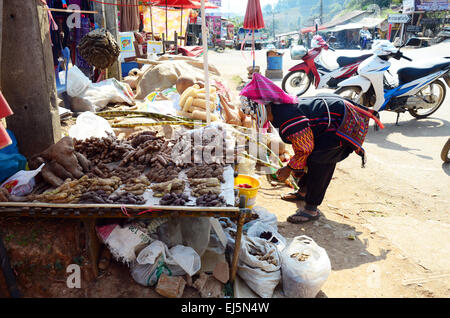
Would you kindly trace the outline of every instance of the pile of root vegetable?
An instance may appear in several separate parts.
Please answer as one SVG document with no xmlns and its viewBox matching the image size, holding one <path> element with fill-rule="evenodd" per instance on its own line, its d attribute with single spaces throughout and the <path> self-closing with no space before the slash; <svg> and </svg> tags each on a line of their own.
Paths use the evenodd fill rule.
<svg viewBox="0 0 450 318">
<path fill-rule="evenodd" d="M 224 175 L 224 165 L 216 163 L 208 164 L 188 164 L 173 160 L 177 156 L 173 154 L 174 147 L 180 140 L 168 139 L 151 130 L 137 132 L 121 140 L 111 133 L 102 138 L 93 137 L 83 140 L 78 140 L 67 137 L 37 156 L 31 161 L 35 165 L 45 163 L 48 171 L 37 178 L 40 185 L 22 201 L 54 203 L 72 203 L 119 204 L 142 205 L 148 201 L 144 198 L 144 194 L 148 189 L 154 198 L 158 198 L 160 205 L 186 205 L 188 202 L 202 206 L 225 206 L 226 202 L 220 195 L 222 191 L 220 186 L 225 182 Z M 0 196 L 0 201 L 10 201 L 11 197 L 2 192 Z M 179 177 L 183 170 L 183 180 Z M 60 167 L 67 167 L 68 172 Z M 191 151 L 195 152 L 194 146 Z"/>
</svg>

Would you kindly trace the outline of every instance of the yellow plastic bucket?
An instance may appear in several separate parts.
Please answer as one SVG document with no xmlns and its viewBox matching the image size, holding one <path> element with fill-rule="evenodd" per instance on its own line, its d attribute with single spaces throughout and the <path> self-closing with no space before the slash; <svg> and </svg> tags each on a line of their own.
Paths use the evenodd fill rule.
<svg viewBox="0 0 450 318">
<path fill-rule="evenodd" d="M 260 181 L 250 176 L 239 174 L 234 180 L 234 188 L 238 190 L 239 190 L 239 197 L 243 195 L 245 198 L 246 203 L 244 207 L 248 208 L 252 209 L 256 202 L 256 198 L 258 191 L 259 190 L 261 186 Z M 242 188 L 236 186 L 240 184 L 245 184 L 245 183 L 250 185 L 253 188 Z"/>
</svg>

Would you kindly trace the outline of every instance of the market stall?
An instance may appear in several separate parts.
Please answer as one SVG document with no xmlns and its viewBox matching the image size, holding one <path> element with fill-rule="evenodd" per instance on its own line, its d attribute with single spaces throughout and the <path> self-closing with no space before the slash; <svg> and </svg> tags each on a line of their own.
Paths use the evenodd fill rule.
<svg viewBox="0 0 450 318">
<path fill-rule="evenodd" d="M 167 277 L 176 277 L 182 288 L 175 294 L 158 292 L 165 297 L 181 297 L 184 286 L 179 276 L 191 277 L 200 273 L 199 282 L 204 278 L 202 269 L 204 252 L 213 252 L 225 261 L 215 264 L 228 274 L 223 277 L 210 270 L 221 288 L 235 282 L 237 273 L 261 297 L 271 297 L 281 278 L 281 253 L 287 242 L 277 231 L 277 217 L 256 204 L 260 181 L 256 173 L 256 166 L 264 168 L 269 176 L 289 158 L 285 150 L 278 152 L 281 140 L 274 132 L 258 134 L 250 116 L 242 112 L 237 92 L 230 91 L 218 72 L 204 54 L 203 59 L 161 55 L 157 60 L 137 59 L 144 67 L 130 71 L 129 77 L 121 81 L 110 79 L 95 83 L 75 66 L 68 70 L 67 92 L 79 108 L 70 110 L 78 117 L 70 120 L 61 119 L 65 124 L 65 136 L 42 151 L 24 157 L 20 155 L 13 132 L 8 131 L 8 138 L 14 143 L 6 149 L 7 161 L 17 163 L 0 179 L 0 217 L 13 216 L 80 219 L 85 225 L 90 262 L 94 276 L 98 276 L 99 247 L 101 243 L 110 250 L 116 261 L 129 265 L 132 278 L 139 284 L 160 290 Z M 97 29 L 85 35 L 80 47 L 90 65 L 102 70 L 111 66 L 118 58 L 113 37 Z M 266 270 L 272 277 L 269 287 L 264 279 L 257 279 Z M 202 0 L 202 20 L 205 28 L 204 2 Z M 183 261 L 187 256 L 192 262 L 189 266 Z M 28 170 L 21 164 L 23 158 L 28 164 Z M 109 45 L 99 46 L 106 38 Z M 216 297 L 224 297 L 220 289 Z M 206 41 L 203 50 L 207 54 Z M 295 180 L 289 182 L 295 188 Z"/>
</svg>

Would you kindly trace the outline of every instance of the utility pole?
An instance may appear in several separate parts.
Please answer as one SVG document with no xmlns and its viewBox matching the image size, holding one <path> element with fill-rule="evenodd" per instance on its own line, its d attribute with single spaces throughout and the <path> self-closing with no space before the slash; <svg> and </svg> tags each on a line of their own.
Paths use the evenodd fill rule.
<svg viewBox="0 0 450 318">
<path fill-rule="evenodd" d="M 272 10 L 273 22 L 273 36 L 275 40 L 275 11 L 274 6 L 272 6 Z"/>
<path fill-rule="evenodd" d="M 320 0 L 320 23 L 323 24 L 323 0 Z"/>
<path fill-rule="evenodd" d="M 13 132 L 18 141 L 20 153 L 27 157 L 40 153 L 56 142 L 61 138 L 60 119 L 57 102 L 55 75 L 49 30 L 48 12 L 39 0 L 29 0 L 25 1 L 3 1 L 3 11 L 1 73 L 1 83 L 2 91 L 14 114 L 6 118 L 7 128 Z"/>
</svg>

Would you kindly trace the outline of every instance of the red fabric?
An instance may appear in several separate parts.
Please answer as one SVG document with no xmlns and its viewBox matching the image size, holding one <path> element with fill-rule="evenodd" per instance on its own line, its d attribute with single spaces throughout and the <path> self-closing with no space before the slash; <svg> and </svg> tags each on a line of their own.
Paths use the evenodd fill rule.
<svg viewBox="0 0 450 318">
<path fill-rule="evenodd" d="M 260 104 L 265 104 L 269 102 L 284 104 L 296 104 L 297 98 L 293 96 L 286 93 L 269 79 L 258 73 L 254 73 L 251 82 L 249 83 L 241 90 L 240 95 L 248 98 Z"/>
<path fill-rule="evenodd" d="M 243 28 L 246 29 L 250 30 L 263 29 L 265 26 L 261 9 L 260 2 L 259 0 L 248 0 L 248 2 L 245 16 L 244 21 Z"/>
<path fill-rule="evenodd" d="M 12 144 L 12 141 L 9 135 L 6 130 L 0 122 L 0 149 L 1 149 Z"/>
<path fill-rule="evenodd" d="M 310 127 L 308 127 L 300 131 L 287 137 L 287 138 L 292 144 L 293 149 L 295 154 L 290 160 L 288 164 L 289 167 L 296 170 L 304 169 L 307 164 L 307 159 L 312 152 L 314 148 L 314 136 L 312 131 Z"/>
<path fill-rule="evenodd" d="M 1 91 L 0 92 L 0 119 L 12 115 L 13 113 L 8 104 Z"/>
<path fill-rule="evenodd" d="M 165 0 L 159 0 L 153 3 L 154 6 L 166 7 L 171 7 L 197 9 L 201 8 L 201 3 L 200 1 L 188 0 L 167 0 L 167 4 Z M 207 1 L 205 1 L 205 9 L 215 9 L 220 8 L 217 6 L 212 4 Z"/>
<path fill-rule="evenodd" d="M 181 46 L 183 47 L 178 47 L 178 53 L 181 53 L 185 56 L 197 57 L 201 55 L 203 52 L 203 48 L 199 46 Z"/>
</svg>

